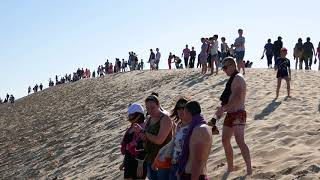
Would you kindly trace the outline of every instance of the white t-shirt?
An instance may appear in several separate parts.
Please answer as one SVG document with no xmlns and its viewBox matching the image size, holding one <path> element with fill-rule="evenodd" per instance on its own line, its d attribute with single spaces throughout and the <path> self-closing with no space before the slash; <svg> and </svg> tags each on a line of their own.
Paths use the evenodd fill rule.
<svg viewBox="0 0 320 180">
<path fill-rule="evenodd" d="M 210 51 L 211 55 L 219 54 L 218 53 L 219 43 L 216 39 L 216 41 L 213 42 L 215 43 L 213 43 Z"/>
</svg>

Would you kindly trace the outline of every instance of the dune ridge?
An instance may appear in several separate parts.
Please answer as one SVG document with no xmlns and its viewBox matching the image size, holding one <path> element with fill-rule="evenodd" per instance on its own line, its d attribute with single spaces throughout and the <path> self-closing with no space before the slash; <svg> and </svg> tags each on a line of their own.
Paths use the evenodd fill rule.
<svg viewBox="0 0 320 180">
<path fill-rule="evenodd" d="M 135 102 L 143 103 L 144 99 L 154 90 L 160 94 L 160 103 L 166 110 L 170 110 L 178 97 L 184 95 L 200 102 L 205 119 L 210 119 L 219 103 L 219 97 L 228 79 L 223 72 L 216 76 L 200 76 L 199 69 L 193 70 L 180 70 L 138 71 L 112 75 L 102 78 L 88 79 L 53 87 L 17 100 L 15 104 L 0 104 L 0 179 L 122 179 L 122 173 L 117 169 L 122 160 L 119 145 L 125 130 L 129 125 L 126 119 L 126 109 L 130 103 Z M 319 179 L 320 175 L 320 73 L 316 71 L 292 71 L 292 98 L 285 98 L 286 94 L 285 82 L 283 82 L 279 99 L 274 101 L 276 84 L 275 71 L 268 69 L 248 69 L 245 77 L 247 81 L 247 91 L 246 106 L 248 113 L 246 132 L 246 141 L 251 151 L 253 170 L 252 179 Z M 222 179 L 226 168 L 226 163 L 220 135 L 213 137 L 212 151 L 208 162 L 208 166 L 210 179 Z M 229 174 L 228 179 L 238 179 L 245 175 L 245 166 L 238 148 L 233 139 L 235 164 L 241 166 L 240 170 Z M 222 129 L 222 121 L 218 121 L 218 129 Z"/>
</svg>

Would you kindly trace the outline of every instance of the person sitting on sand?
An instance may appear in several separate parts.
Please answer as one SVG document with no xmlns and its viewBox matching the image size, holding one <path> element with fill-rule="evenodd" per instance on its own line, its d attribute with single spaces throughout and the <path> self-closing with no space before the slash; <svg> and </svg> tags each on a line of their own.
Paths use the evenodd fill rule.
<svg viewBox="0 0 320 180">
<path fill-rule="evenodd" d="M 134 103 L 128 107 L 128 120 L 131 124 L 125 133 L 125 134 L 121 143 L 121 152 L 124 157 L 123 163 L 121 164 L 119 169 L 124 171 L 124 179 L 130 180 L 137 179 L 145 179 L 147 172 L 147 167 L 145 162 L 145 158 L 146 154 L 143 147 L 143 141 L 140 137 L 138 133 L 135 133 L 133 124 L 136 123 L 143 127 L 144 127 L 144 119 L 145 121 L 144 111 L 143 107 L 139 103 Z"/>
<path fill-rule="evenodd" d="M 230 142 L 233 135 L 234 135 L 237 143 L 241 151 L 242 156 L 246 164 L 247 170 L 247 175 L 251 175 L 252 171 L 250 153 L 249 149 L 244 140 L 244 133 L 246 121 L 245 101 L 246 91 L 246 83 L 244 78 L 242 74 L 238 72 L 234 58 L 228 57 L 223 60 L 222 65 L 223 65 L 222 69 L 230 77 L 222 94 L 220 98 L 221 102 L 221 105 L 218 109 L 215 114 L 218 120 L 221 118 L 224 112 L 227 112 L 223 125 L 222 138 L 222 143 L 224 148 L 227 161 L 227 173 L 237 170 L 233 164 L 233 150 Z"/>
<path fill-rule="evenodd" d="M 290 60 L 286 58 L 287 53 L 287 49 L 285 48 L 281 48 L 280 53 L 280 59 L 279 57 L 276 63 L 275 68 L 275 69 L 277 72 L 277 76 L 276 76 L 278 80 L 277 81 L 276 98 L 277 99 L 278 97 L 282 79 L 286 80 L 287 85 L 287 89 L 288 97 L 292 97 L 290 95 L 290 89 L 291 73 L 290 64 Z"/>
<path fill-rule="evenodd" d="M 163 168 L 165 169 L 160 168 L 156 170 L 151 167 L 158 153 L 158 151 L 170 141 L 172 137 L 172 130 L 173 124 L 171 120 L 168 115 L 164 114 L 160 109 L 160 105 L 159 101 L 157 97 L 153 95 L 146 97 L 145 103 L 147 111 L 150 115 L 148 118 L 144 130 L 139 124 L 135 124 L 135 128 L 136 132 L 140 132 L 142 137 L 145 141 L 145 148 L 147 155 L 146 154 L 147 170 L 147 175 L 149 180 L 157 180 L 168 179 L 169 175 L 169 168 Z"/>
<path fill-rule="evenodd" d="M 178 171 L 179 179 L 186 180 L 208 180 L 207 174 L 208 173 L 207 168 L 207 162 L 209 155 L 211 151 L 212 139 L 212 134 L 210 128 L 206 124 L 206 122 L 201 114 L 201 108 L 199 103 L 195 101 L 189 101 L 185 106 L 184 111 L 183 118 L 186 124 L 189 124 L 189 129 L 186 134 L 184 139 L 182 151 L 178 161 Z"/>
<path fill-rule="evenodd" d="M 9 99 L 10 104 L 11 103 L 14 103 L 15 99 L 13 95 L 11 95 Z"/>
<path fill-rule="evenodd" d="M 182 69 L 182 63 L 181 65 L 182 60 L 177 56 L 173 55 L 174 63 L 175 63 L 176 69 Z"/>
</svg>

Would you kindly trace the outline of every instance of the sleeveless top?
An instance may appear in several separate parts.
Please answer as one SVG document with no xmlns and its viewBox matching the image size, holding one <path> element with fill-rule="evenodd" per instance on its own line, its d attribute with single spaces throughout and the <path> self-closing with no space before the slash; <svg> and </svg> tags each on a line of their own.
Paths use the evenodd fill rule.
<svg viewBox="0 0 320 180">
<path fill-rule="evenodd" d="M 235 77 L 239 72 L 236 71 L 229 79 L 223 92 L 221 96 L 220 97 L 221 105 L 223 106 L 227 104 L 229 100 L 229 98 L 232 92 L 231 91 L 231 85 Z"/>
<path fill-rule="evenodd" d="M 184 139 L 186 135 L 187 134 L 189 129 L 189 125 L 186 125 L 186 126 L 178 128 L 176 133 L 174 141 L 173 154 L 173 159 L 176 163 L 178 161 L 182 152 L 184 141 Z"/>
<path fill-rule="evenodd" d="M 145 150 L 147 154 L 146 157 L 146 162 L 150 162 L 152 163 L 157 155 L 159 150 L 169 142 L 171 142 L 170 141 L 172 137 L 172 133 L 171 130 L 167 137 L 163 143 L 159 145 L 152 142 L 148 140 L 145 143 Z M 154 135 L 158 135 L 160 128 L 160 122 L 164 116 L 163 112 L 160 117 L 160 120 L 154 124 L 151 125 L 151 116 L 147 121 L 145 129 L 147 133 Z"/>
</svg>

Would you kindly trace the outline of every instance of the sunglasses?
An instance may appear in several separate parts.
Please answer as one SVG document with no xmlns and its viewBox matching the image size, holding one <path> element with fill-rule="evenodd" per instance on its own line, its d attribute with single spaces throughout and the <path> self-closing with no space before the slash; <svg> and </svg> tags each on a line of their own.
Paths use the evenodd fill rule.
<svg viewBox="0 0 320 180">
<path fill-rule="evenodd" d="M 231 65 L 224 65 L 222 68 L 222 70 L 227 70 L 229 68 L 227 67 Z"/>
<path fill-rule="evenodd" d="M 182 110 L 186 107 L 179 107 L 175 108 L 178 110 Z"/>
</svg>

